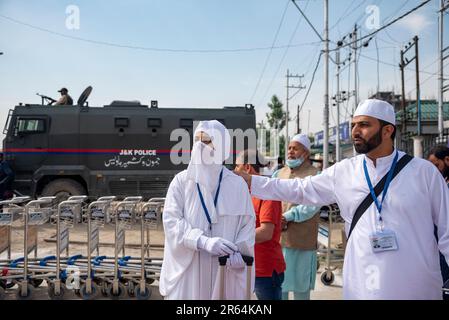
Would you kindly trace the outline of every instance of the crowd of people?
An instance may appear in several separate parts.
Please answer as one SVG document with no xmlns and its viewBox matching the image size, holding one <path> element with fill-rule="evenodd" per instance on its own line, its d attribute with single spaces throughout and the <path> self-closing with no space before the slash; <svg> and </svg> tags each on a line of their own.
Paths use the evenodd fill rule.
<svg viewBox="0 0 449 320">
<path fill-rule="evenodd" d="M 260 300 L 295 299 L 310 299 L 310 291 L 314 289 L 317 266 L 317 239 L 319 212 L 321 206 L 337 203 L 345 223 L 347 241 L 343 271 L 343 295 L 345 299 L 441 299 L 443 282 L 448 280 L 449 242 L 449 149 L 445 146 L 438 146 L 429 153 L 428 160 L 412 157 L 393 147 L 396 129 L 394 108 L 386 102 L 370 98 L 359 105 L 352 120 L 352 140 L 358 155 L 341 161 L 320 172 L 310 162 L 310 142 L 305 135 L 294 135 L 288 146 L 288 160 L 270 177 L 261 176 L 260 171 L 264 164 L 263 157 L 255 150 L 246 150 L 238 155 L 235 170 L 228 170 L 222 162 L 230 156 L 230 137 L 225 127 L 216 120 L 200 122 L 194 134 L 195 140 L 188 169 L 177 174 L 169 187 L 163 214 L 163 222 L 166 235 L 164 257 L 160 280 L 160 293 L 167 299 L 217 299 L 220 284 L 225 286 L 225 299 L 243 299 L 246 270 L 242 255 L 255 256 L 255 262 L 251 290 Z M 218 256 L 227 256 L 224 284 L 219 281 Z"/>
</svg>

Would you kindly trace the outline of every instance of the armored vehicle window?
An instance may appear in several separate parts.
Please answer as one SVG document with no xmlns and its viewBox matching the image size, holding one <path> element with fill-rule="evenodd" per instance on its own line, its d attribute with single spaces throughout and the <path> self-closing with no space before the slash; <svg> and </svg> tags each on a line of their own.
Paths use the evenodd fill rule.
<svg viewBox="0 0 449 320">
<path fill-rule="evenodd" d="M 128 127 L 129 125 L 129 119 L 127 118 L 115 118 L 115 125 L 116 129 L 118 127 Z"/>
<path fill-rule="evenodd" d="M 161 127 L 162 125 L 162 120 L 159 118 L 148 118 L 148 122 L 147 123 L 148 127 Z"/>
<path fill-rule="evenodd" d="M 19 133 L 40 133 L 45 132 L 45 119 L 28 119 L 18 118 L 16 126 L 16 132 Z"/>
<path fill-rule="evenodd" d="M 180 128 L 189 128 L 193 127 L 193 119 L 180 119 Z"/>
</svg>

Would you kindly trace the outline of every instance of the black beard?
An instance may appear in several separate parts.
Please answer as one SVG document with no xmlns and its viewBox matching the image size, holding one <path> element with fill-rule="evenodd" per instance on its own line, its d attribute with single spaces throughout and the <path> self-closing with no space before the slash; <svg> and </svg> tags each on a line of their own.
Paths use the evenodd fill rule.
<svg viewBox="0 0 449 320">
<path fill-rule="evenodd" d="M 377 147 L 382 143 L 382 129 L 379 129 L 377 133 L 367 141 L 359 136 L 353 137 L 356 138 L 360 139 L 364 142 L 360 145 L 356 145 L 354 142 L 354 147 L 357 153 L 361 154 L 365 154 L 368 153 L 373 150 Z"/>
</svg>

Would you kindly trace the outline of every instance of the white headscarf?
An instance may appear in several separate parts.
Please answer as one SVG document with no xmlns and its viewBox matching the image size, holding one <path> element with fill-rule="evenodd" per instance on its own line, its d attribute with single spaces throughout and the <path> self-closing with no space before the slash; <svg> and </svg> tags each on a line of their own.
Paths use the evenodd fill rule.
<svg viewBox="0 0 449 320">
<path fill-rule="evenodd" d="M 230 139 L 230 135 L 226 127 L 216 120 L 211 120 L 209 121 L 201 121 L 194 132 L 194 137 L 200 132 L 206 133 L 210 138 L 212 142 L 212 145 L 206 145 L 200 141 L 194 142 L 192 150 L 191 157 L 187 170 L 187 178 L 199 184 L 211 193 L 217 187 L 219 176 L 223 166 L 223 163 L 230 155 L 231 144 Z"/>
</svg>

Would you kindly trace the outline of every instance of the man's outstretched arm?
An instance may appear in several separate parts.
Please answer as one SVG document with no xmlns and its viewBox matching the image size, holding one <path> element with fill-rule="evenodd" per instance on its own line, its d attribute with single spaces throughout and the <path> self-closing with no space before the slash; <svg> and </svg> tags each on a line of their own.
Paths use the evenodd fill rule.
<svg viewBox="0 0 449 320">
<path fill-rule="evenodd" d="M 335 165 L 327 169 L 320 174 L 315 176 L 310 176 L 303 179 L 284 179 L 270 178 L 242 173 L 236 173 L 243 177 L 250 189 L 252 195 L 260 199 L 267 200 L 275 200 L 307 205 L 324 205 L 336 202 L 335 191 Z"/>
</svg>

